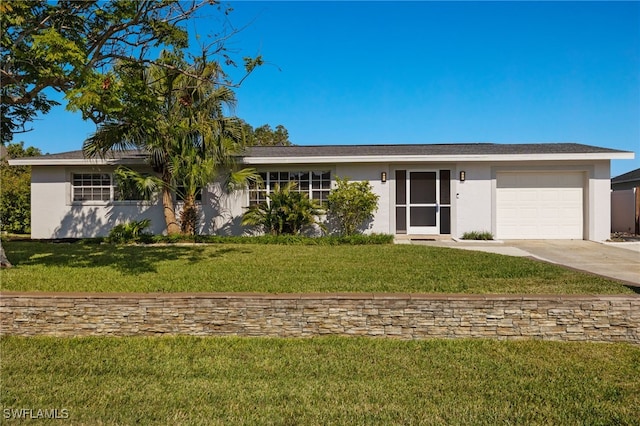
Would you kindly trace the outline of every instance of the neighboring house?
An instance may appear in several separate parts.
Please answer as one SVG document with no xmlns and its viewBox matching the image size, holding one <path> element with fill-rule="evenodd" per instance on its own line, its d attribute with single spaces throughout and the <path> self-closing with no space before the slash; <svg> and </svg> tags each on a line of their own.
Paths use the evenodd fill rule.
<svg viewBox="0 0 640 426">
<path fill-rule="evenodd" d="M 252 147 L 239 161 L 257 169 L 262 173 L 266 189 L 253 188 L 228 194 L 217 184 L 212 184 L 202 196 L 199 233 L 242 235 L 241 216 L 248 205 L 265 200 L 265 194 L 280 183 L 295 179 L 301 189 L 317 200 L 325 200 L 337 176 L 359 181 L 368 180 L 380 198 L 377 213 L 366 232 L 418 235 L 449 235 L 460 238 L 467 231 L 490 231 L 498 239 L 584 239 L 600 241 L 610 237 L 610 159 L 633 159 L 634 153 L 572 143 L 546 144 L 477 144 L 381 145 Z M 85 159 L 79 151 L 12 160 L 11 165 L 32 165 L 32 239 L 105 236 L 116 223 L 150 217 L 154 233 L 160 233 L 165 229 L 160 203 L 135 200 L 120 200 L 112 173 L 119 164 L 145 169 L 144 155 L 137 152 L 119 153 L 105 159 Z"/>
<path fill-rule="evenodd" d="M 637 169 L 611 179 L 611 198 L 612 232 L 627 232 L 640 234 L 640 169 Z"/>
</svg>

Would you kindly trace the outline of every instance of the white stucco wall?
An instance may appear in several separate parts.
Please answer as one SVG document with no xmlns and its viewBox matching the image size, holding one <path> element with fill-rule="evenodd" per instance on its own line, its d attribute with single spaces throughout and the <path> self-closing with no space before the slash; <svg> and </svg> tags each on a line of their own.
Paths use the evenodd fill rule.
<svg viewBox="0 0 640 426">
<path fill-rule="evenodd" d="M 161 206 L 143 202 L 103 203 L 75 203 L 71 201 L 71 189 L 70 176 L 72 172 L 79 173 L 111 173 L 113 168 L 104 167 L 98 168 L 78 168 L 68 169 L 64 167 L 44 166 L 32 167 L 31 203 L 32 223 L 32 238 L 38 239 L 92 237 L 106 236 L 113 226 L 123 222 L 147 218 L 151 219 L 151 232 L 160 233 L 164 230 L 164 221 Z"/>
<path fill-rule="evenodd" d="M 455 179 L 453 202 L 456 206 L 452 219 L 452 237 L 461 238 L 464 233 L 476 231 L 482 232 L 486 231 L 491 232 L 495 235 L 495 230 L 492 223 L 494 201 L 492 193 L 492 172 L 490 163 L 459 163 L 456 168 L 456 172 L 452 174 L 452 179 Z M 465 171 L 465 182 L 459 182 L 459 175 L 461 171 Z"/>
<path fill-rule="evenodd" d="M 66 201 L 67 195 L 65 189 L 67 185 L 64 168 L 56 167 L 33 167 L 31 179 L 31 236 L 36 239 L 45 238 L 54 238 L 55 233 L 63 221 L 69 210 L 66 205 Z"/>
<path fill-rule="evenodd" d="M 395 232 L 391 228 L 391 209 L 395 207 L 391 195 L 390 188 L 394 182 L 390 177 L 389 164 L 364 164 L 358 165 L 342 164 L 336 165 L 335 172 L 332 176 L 333 183 L 336 177 L 347 178 L 351 181 L 369 181 L 374 193 L 379 196 L 378 203 L 378 209 L 374 214 L 374 218 L 371 224 L 365 229 L 365 233 L 382 233 L 387 234 Z M 382 171 L 387 174 L 387 182 L 382 183 L 381 178 Z"/>
<path fill-rule="evenodd" d="M 589 174 L 588 191 L 588 197 L 587 201 L 588 205 L 587 213 L 588 219 L 588 228 L 584 238 L 595 241 L 604 241 L 610 239 L 611 221 L 611 201 L 610 194 L 611 190 L 610 173 L 610 161 L 601 161 L 595 163 Z"/>
<path fill-rule="evenodd" d="M 369 233 L 395 233 L 395 170 L 441 170 L 446 169 L 451 171 L 451 236 L 459 238 L 467 231 L 488 231 L 496 235 L 496 174 L 501 171 L 555 171 L 570 170 L 583 172 L 585 177 L 584 202 L 584 238 L 601 242 L 609 238 L 611 225 L 609 164 L 607 160 L 587 162 L 570 161 L 554 162 L 474 162 L 422 164 L 402 163 L 326 164 L 306 165 L 267 165 L 259 167 L 259 171 L 331 170 L 333 184 L 336 176 L 347 177 L 352 181 L 368 180 L 379 198 L 378 209 L 371 224 L 365 231 Z M 33 166 L 32 171 L 32 238 L 68 238 L 105 236 L 113 226 L 121 222 L 151 218 L 153 233 L 163 233 L 165 228 L 160 202 L 153 204 L 146 202 L 72 203 L 70 178 L 72 172 L 99 173 L 111 173 L 114 167 L 78 168 L 55 166 Z M 240 235 L 248 231 L 240 225 L 242 215 L 248 204 L 247 191 L 226 192 L 220 183 L 210 185 L 203 197 L 198 231 L 203 234 Z M 459 181 L 460 171 L 465 171 L 465 182 Z M 380 182 L 383 171 L 387 176 L 387 182 Z"/>
<path fill-rule="evenodd" d="M 229 193 L 222 182 L 217 182 L 208 186 L 207 192 L 203 192 L 203 198 L 201 204 L 201 215 L 198 232 L 207 235 L 241 235 L 245 231 L 241 225 L 241 218 L 248 204 L 248 196 L 247 192 L 242 190 Z"/>
</svg>

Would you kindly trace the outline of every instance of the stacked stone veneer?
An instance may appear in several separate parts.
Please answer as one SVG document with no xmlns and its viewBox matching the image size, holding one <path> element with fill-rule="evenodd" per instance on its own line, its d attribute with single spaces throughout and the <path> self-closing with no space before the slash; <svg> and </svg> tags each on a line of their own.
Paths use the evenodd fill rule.
<svg viewBox="0 0 640 426">
<path fill-rule="evenodd" d="M 386 337 L 403 339 L 454 338 L 536 339 L 578 341 L 622 341 L 640 344 L 640 295 L 596 296 L 478 295 L 326 294 L 224 294 L 220 293 L 168 294 L 6 293 L 0 293 L 0 334 L 27 336 L 41 335 L 64 336 L 112 335 L 117 336 L 178 334 L 202 336 L 258 336 L 305 337 L 328 335 Z"/>
</svg>

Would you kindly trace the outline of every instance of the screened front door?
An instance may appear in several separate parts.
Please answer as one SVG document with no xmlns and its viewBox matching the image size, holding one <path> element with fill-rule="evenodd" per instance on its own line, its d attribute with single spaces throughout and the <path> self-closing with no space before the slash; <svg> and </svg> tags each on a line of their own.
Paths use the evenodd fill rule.
<svg viewBox="0 0 640 426">
<path fill-rule="evenodd" d="M 400 234 L 450 234 L 450 170 L 396 170 L 396 232 Z"/>
<path fill-rule="evenodd" d="M 407 220 L 408 226 L 407 230 L 409 234 L 435 234 L 439 233 L 438 213 L 438 175 L 437 171 L 408 171 L 408 192 L 407 196 L 408 200 L 408 215 Z"/>
</svg>

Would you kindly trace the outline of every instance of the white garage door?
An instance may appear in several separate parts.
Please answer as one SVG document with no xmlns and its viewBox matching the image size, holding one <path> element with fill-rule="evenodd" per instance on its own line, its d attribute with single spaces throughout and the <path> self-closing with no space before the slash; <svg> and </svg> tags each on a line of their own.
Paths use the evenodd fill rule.
<svg viewBox="0 0 640 426">
<path fill-rule="evenodd" d="M 500 239 L 583 239 L 583 202 L 584 180 L 583 173 L 537 172 L 505 172 L 497 174 L 496 208 L 496 220 L 497 224 L 496 237 Z"/>
</svg>

